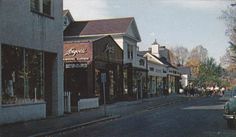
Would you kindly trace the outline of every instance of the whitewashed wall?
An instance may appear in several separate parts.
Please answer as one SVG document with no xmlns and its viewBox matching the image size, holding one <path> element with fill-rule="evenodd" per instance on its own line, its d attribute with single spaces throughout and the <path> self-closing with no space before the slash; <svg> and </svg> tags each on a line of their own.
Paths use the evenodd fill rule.
<svg viewBox="0 0 236 137">
<path fill-rule="evenodd" d="M 63 115 L 64 111 L 64 107 L 63 84 L 63 21 L 62 12 L 63 4 L 63 0 L 53 0 L 52 2 L 53 6 L 52 11 L 52 18 L 50 18 L 31 12 L 30 5 L 30 0 L 0 0 L 0 15 L 1 19 L 0 26 L 0 46 L 4 44 L 27 48 L 33 49 L 50 52 L 56 54 L 56 59 L 53 66 L 54 70 L 53 75 L 53 108 L 52 106 L 53 115 Z M 0 116 L 3 120 L 4 118 L 11 120 L 5 117 L 4 112 L 12 116 L 14 112 L 0 106 L 1 111 Z M 32 109 L 25 109 L 24 112 L 29 119 L 37 117 L 26 113 L 32 114 L 33 107 Z M 35 110 L 36 113 L 41 113 L 40 111 Z M 0 96 L 1 94 L 1 87 L 0 85 Z M 16 108 L 17 112 L 20 109 Z M 42 113 L 47 113 L 43 110 Z M 37 118 L 42 118 L 40 116 Z M 11 109 L 14 109 L 12 106 Z M 0 65 L 1 68 L 1 62 Z"/>
</svg>

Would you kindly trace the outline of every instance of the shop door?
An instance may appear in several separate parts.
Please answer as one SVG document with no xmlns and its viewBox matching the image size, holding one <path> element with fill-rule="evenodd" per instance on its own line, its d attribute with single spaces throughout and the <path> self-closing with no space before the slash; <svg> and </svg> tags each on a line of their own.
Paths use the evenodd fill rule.
<svg viewBox="0 0 236 137">
<path fill-rule="evenodd" d="M 48 116 L 52 115 L 52 89 L 53 91 L 52 86 L 52 78 L 53 66 L 56 56 L 55 54 L 49 53 L 45 53 L 44 56 L 45 73 L 44 78 L 45 89 L 45 93 L 46 109 L 46 115 Z"/>
</svg>

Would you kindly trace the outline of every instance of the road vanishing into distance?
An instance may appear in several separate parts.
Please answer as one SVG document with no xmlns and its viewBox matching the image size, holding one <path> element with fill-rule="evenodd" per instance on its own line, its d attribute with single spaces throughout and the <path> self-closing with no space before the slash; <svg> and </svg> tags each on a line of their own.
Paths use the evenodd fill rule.
<svg viewBox="0 0 236 137">
<path fill-rule="evenodd" d="M 236 130 L 228 129 L 226 122 L 222 117 L 223 111 L 223 106 L 224 102 L 218 97 L 203 97 L 201 98 L 197 98 L 189 101 L 168 105 L 168 106 L 148 108 L 136 113 L 121 117 L 117 119 L 110 121 L 99 123 L 85 127 L 79 128 L 64 132 L 53 135 L 55 137 L 236 137 Z"/>
</svg>

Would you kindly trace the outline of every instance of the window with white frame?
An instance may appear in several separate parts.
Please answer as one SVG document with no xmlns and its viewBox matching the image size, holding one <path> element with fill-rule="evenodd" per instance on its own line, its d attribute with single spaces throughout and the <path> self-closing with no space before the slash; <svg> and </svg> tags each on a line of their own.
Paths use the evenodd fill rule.
<svg viewBox="0 0 236 137">
<path fill-rule="evenodd" d="M 31 1 L 30 6 L 31 4 L 31 10 L 37 12 L 47 15 L 51 16 L 51 6 L 52 8 L 51 3 L 52 0 L 31 0 L 30 3 Z"/>
<path fill-rule="evenodd" d="M 128 60 L 129 59 L 133 59 L 133 46 L 128 44 L 127 47 Z"/>
</svg>

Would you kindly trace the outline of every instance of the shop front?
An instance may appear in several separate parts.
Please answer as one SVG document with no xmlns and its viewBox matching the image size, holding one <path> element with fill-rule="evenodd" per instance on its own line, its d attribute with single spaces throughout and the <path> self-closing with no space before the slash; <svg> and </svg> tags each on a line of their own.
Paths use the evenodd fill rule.
<svg viewBox="0 0 236 137">
<path fill-rule="evenodd" d="M 142 98 L 147 96 L 148 92 L 147 87 L 147 70 L 143 68 L 141 68 L 133 67 L 131 63 L 129 64 L 124 65 L 124 95 L 128 96 L 128 98 L 138 99 L 142 99 Z"/>
<path fill-rule="evenodd" d="M 123 52 L 116 43 L 109 35 L 100 39 L 88 42 L 66 42 L 64 45 L 64 51 L 65 73 L 65 91 L 71 91 L 71 102 L 72 106 L 78 106 L 78 99 L 98 98 L 100 103 L 104 102 L 103 101 L 103 91 L 102 87 L 101 74 L 105 72 L 106 80 L 105 86 L 106 98 L 107 103 L 112 102 L 119 98 L 122 94 L 123 83 L 121 79 L 122 79 L 123 75 L 122 62 Z"/>
<path fill-rule="evenodd" d="M 15 46 L 4 44 L 1 45 L 1 91 L 1 99 L 2 117 L 8 117 L 7 121 L 2 119 L 3 123 L 8 123 L 30 119 L 44 118 L 48 115 L 52 115 L 53 105 L 52 106 L 53 100 L 52 94 L 53 86 L 52 82 L 53 76 L 53 63 L 56 58 L 56 54 L 41 51 L 32 49 Z"/>
</svg>

